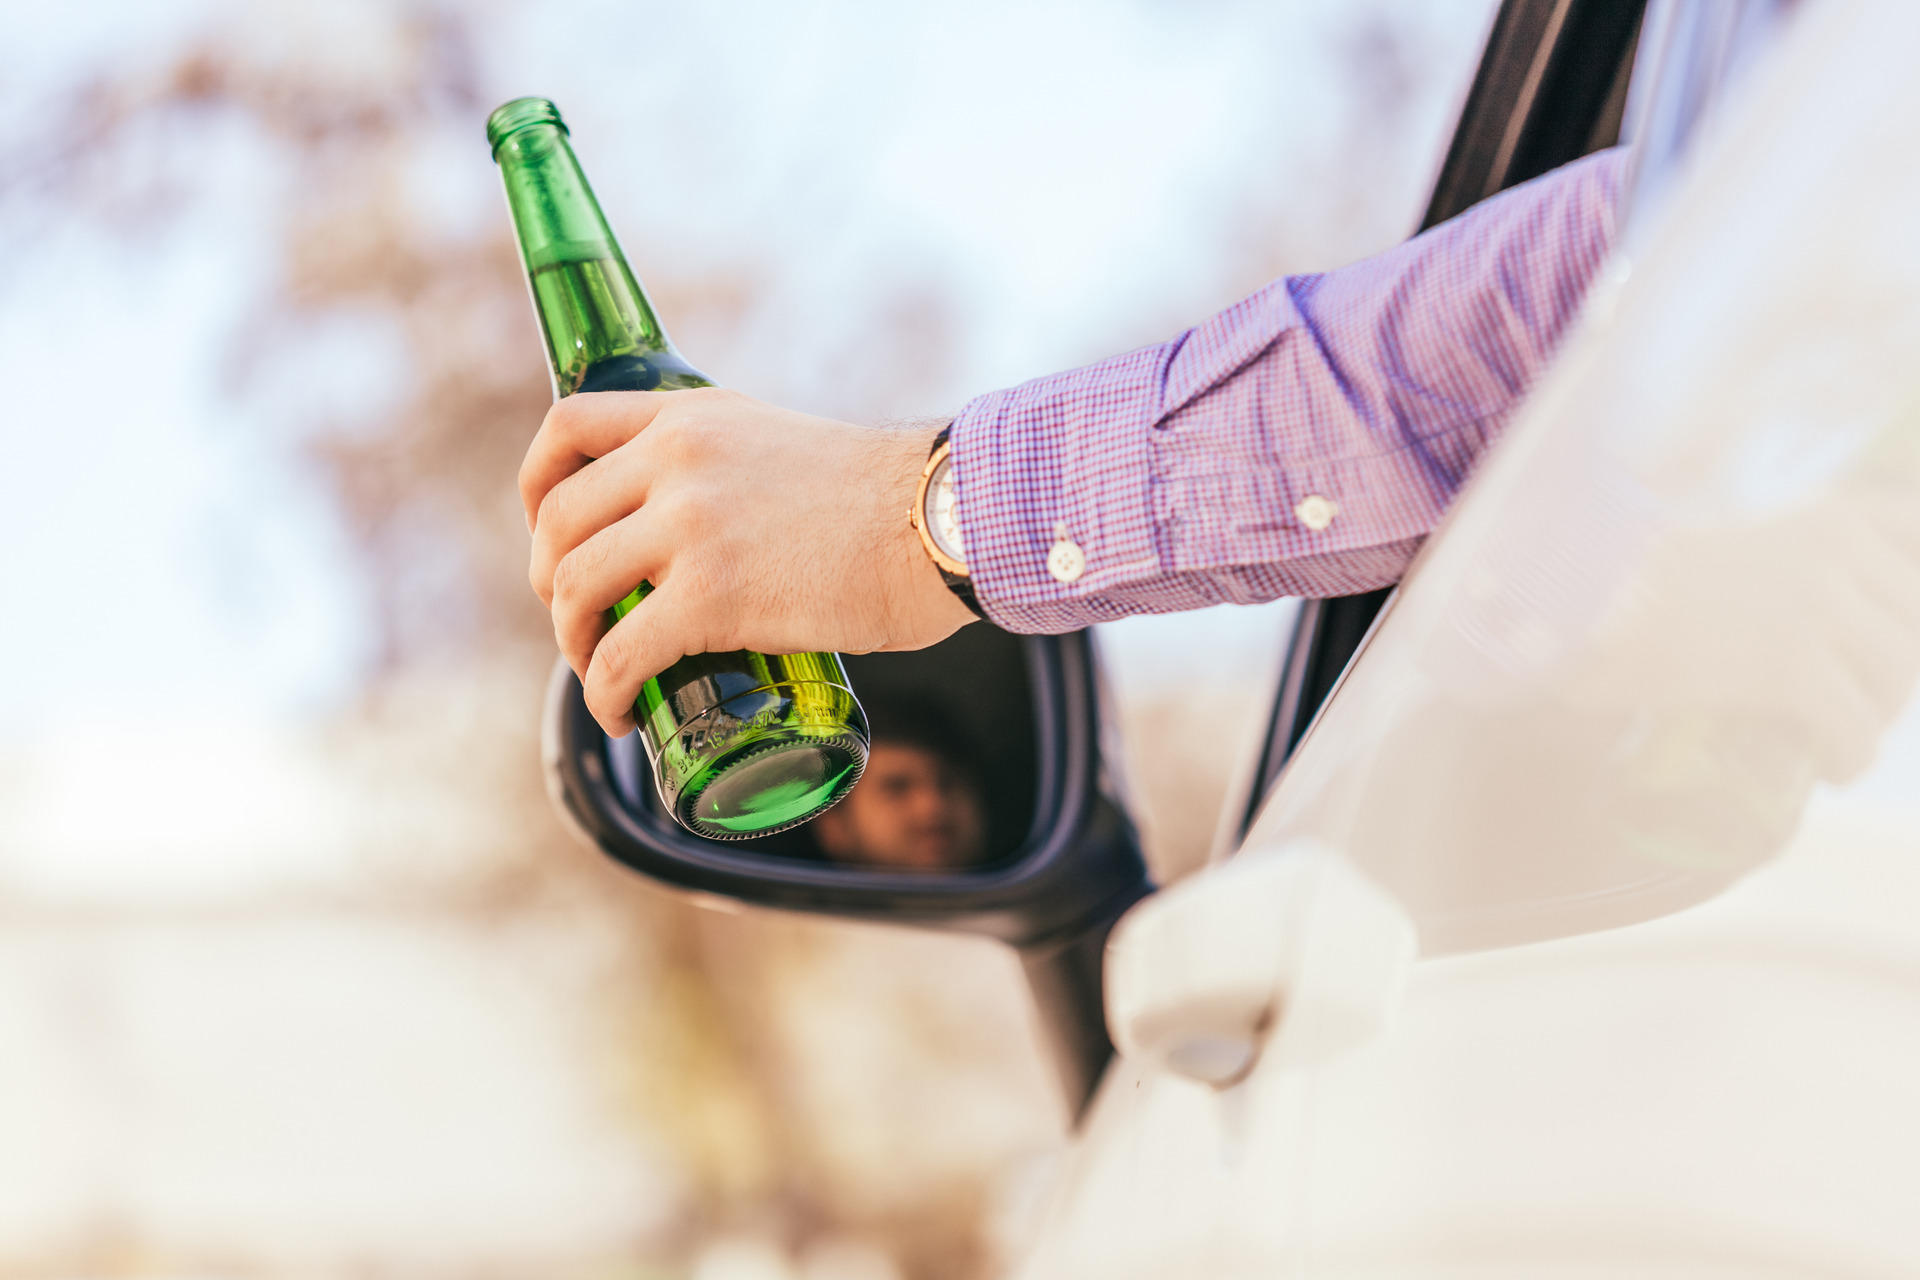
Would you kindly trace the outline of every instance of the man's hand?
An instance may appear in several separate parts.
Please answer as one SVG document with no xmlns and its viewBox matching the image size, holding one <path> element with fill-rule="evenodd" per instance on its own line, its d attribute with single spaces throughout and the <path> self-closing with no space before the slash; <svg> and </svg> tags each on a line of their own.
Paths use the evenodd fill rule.
<svg viewBox="0 0 1920 1280">
<path fill-rule="evenodd" d="M 749 649 L 772 653 L 914 649 L 937 643 L 974 617 L 945 586 L 906 517 L 937 427 L 915 430 L 862 427 L 776 408 L 732 391 L 702 389 L 670 392 L 601 392 L 566 397 L 551 409 L 523 464 L 518 481 L 533 539 L 529 581 L 552 613 L 559 648 L 584 683 L 586 704 L 606 731 L 619 736 L 633 729 L 631 706 L 644 682 L 686 654 Z M 608 610 L 645 579 L 655 590 L 610 630 Z"/>
</svg>

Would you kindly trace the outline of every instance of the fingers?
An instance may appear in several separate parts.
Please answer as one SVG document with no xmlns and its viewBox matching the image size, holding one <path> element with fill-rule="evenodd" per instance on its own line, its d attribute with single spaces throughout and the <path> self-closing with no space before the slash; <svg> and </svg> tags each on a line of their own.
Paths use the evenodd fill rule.
<svg viewBox="0 0 1920 1280">
<path fill-rule="evenodd" d="M 653 421 L 670 392 L 597 392 L 568 397 L 556 403 L 548 413 L 527 454 L 519 472 L 519 489 L 529 530 L 534 530 L 543 500 L 555 486 L 594 459 L 606 456 L 639 434 Z"/>
<path fill-rule="evenodd" d="M 582 678 L 585 703 L 595 719 L 610 736 L 622 736 L 634 729 L 633 705 L 644 683 L 684 656 L 707 648 L 693 628 L 693 618 L 670 585 L 655 591 L 602 637 Z"/>
<path fill-rule="evenodd" d="M 529 567 L 529 583 L 542 602 L 552 607 L 557 592 L 556 575 L 559 564 L 594 536 L 639 511 L 648 498 L 647 470 L 638 444 L 631 441 L 576 471 L 550 489 L 537 510 Z"/>
<path fill-rule="evenodd" d="M 665 580 L 666 549 L 661 538 L 661 522 L 642 510 L 599 531 L 563 556 L 552 574 L 551 609 L 556 639 L 562 654 L 577 673 L 584 673 L 609 624 L 608 611 L 643 581 L 659 583 Z"/>
</svg>

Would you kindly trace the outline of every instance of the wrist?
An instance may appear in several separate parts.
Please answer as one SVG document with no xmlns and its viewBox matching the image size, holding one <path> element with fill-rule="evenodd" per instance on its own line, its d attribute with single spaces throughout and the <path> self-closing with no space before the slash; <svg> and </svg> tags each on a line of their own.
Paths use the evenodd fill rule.
<svg viewBox="0 0 1920 1280">
<path fill-rule="evenodd" d="M 938 567 L 929 559 L 918 532 L 907 516 L 917 499 L 925 463 L 937 436 L 947 426 L 945 419 L 885 430 L 871 475 L 880 482 L 868 491 L 875 494 L 875 551 L 885 566 L 886 592 L 892 617 L 886 649 L 915 649 L 934 643 L 976 618 L 973 612 L 946 587 Z"/>
<path fill-rule="evenodd" d="M 940 618 L 944 632 L 984 616 L 975 600 L 951 510 L 947 441 L 950 421 L 943 419 L 914 425 L 908 432 L 917 447 L 907 502 L 895 507 L 898 526 L 912 539 L 916 592 L 930 617 Z"/>
<path fill-rule="evenodd" d="M 956 463 L 948 425 L 934 437 L 928 458 L 923 466 L 913 504 L 907 514 L 927 556 L 935 566 L 946 588 L 978 619 L 986 616 L 976 597 L 964 539 L 958 518 Z"/>
</svg>

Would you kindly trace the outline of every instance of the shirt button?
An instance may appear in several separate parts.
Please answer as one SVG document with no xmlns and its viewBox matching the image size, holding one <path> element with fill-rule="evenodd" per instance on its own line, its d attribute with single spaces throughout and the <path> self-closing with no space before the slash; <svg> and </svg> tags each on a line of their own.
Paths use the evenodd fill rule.
<svg viewBox="0 0 1920 1280">
<path fill-rule="evenodd" d="M 1079 579 L 1085 572 L 1087 561 L 1083 549 L 1068 537 L 1064 523 L 1060 523 L 1055 530 L 1056 539 L 1047 556 L 1047 568 L 1052 577 L 1063 583 L 1071 583 Z"/>
<path fill-rule="evenodd" d="M 1337 504 L 1324 496 L 1317 494 L 1309 494 L 1294 509 L 1296 516 L 1309 530 L 1317 532 L 1323 530 L 1329 526 L 1338 511 Z"/>
</svg>

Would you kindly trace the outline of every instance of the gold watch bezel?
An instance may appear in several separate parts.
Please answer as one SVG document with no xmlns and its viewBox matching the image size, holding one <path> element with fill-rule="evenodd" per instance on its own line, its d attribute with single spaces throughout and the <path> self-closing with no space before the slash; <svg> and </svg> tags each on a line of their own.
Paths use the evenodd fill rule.
<svg viewBox="0 0 1920 1280">
<path fill-rule="evenodd" d="M 907 513 L 909 522 L 917 533 L 928 555 L 945 572 L 958 578 L 971 578 L 967 566 L 944 553 L 932 538 L 925 514 L 925 508 L 933 474 L 949 457 L 952 443 L 950 439 L 941 443 L 928 458 L 917 486 L 915 501 Z"/>
</svg>

